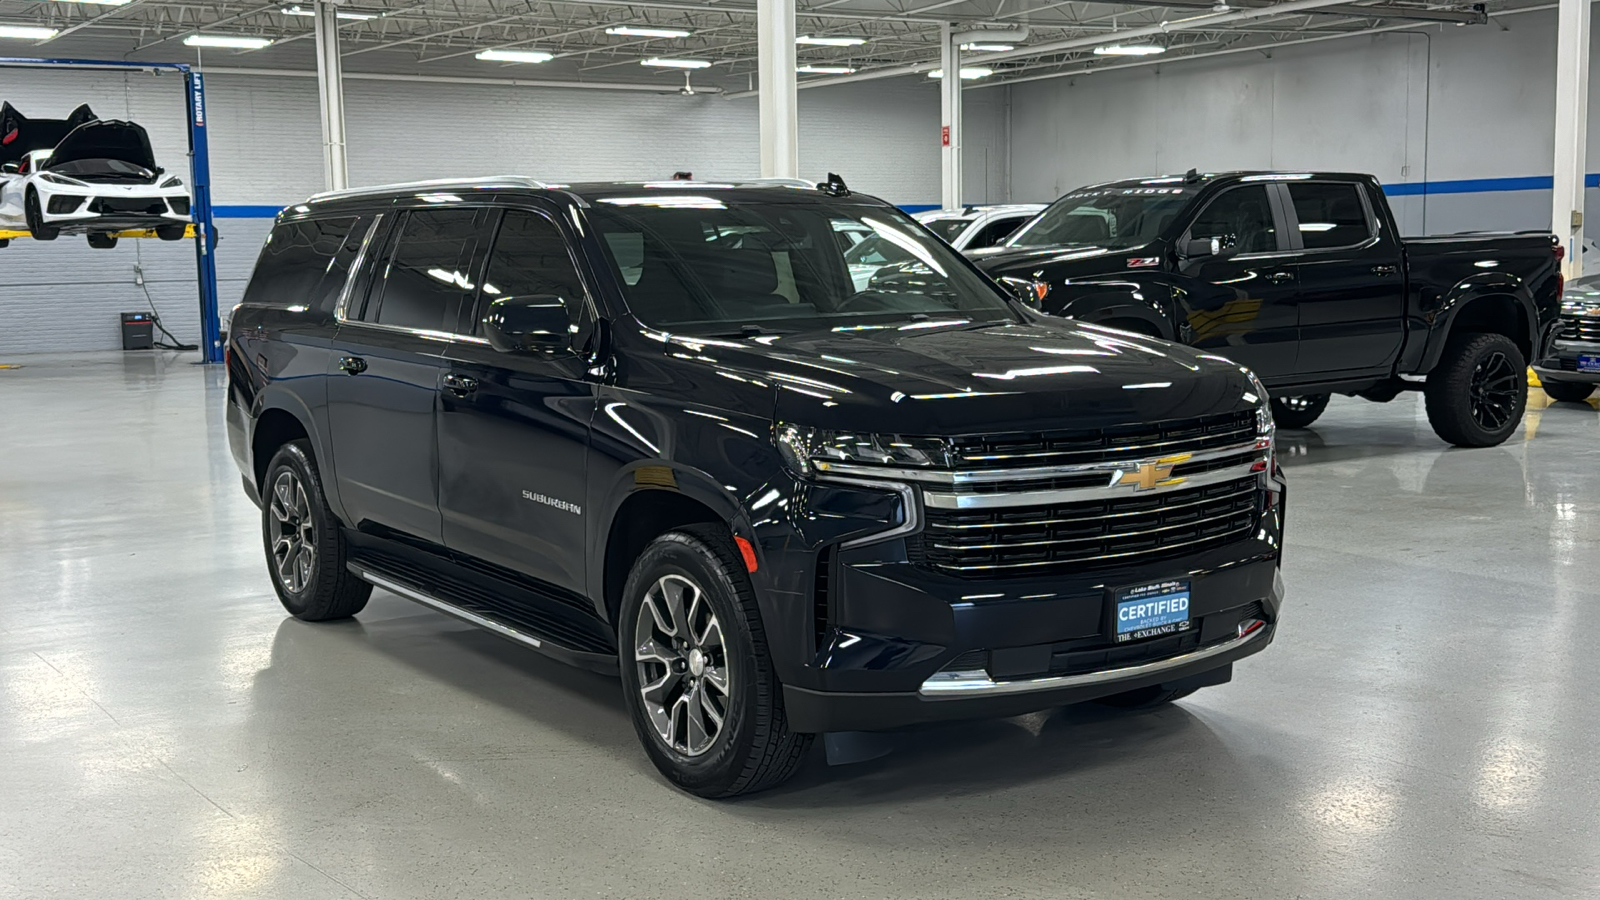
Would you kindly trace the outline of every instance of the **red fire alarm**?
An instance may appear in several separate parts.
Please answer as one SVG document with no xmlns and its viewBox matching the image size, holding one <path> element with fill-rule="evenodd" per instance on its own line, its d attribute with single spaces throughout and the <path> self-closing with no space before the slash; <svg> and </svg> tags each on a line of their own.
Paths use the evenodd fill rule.
<svg viewBox="0 0 1600 900">
<path fill-rule="evenodd" d="M 950 133 L 950 126 L 944 125 L 941 129 L 941 146 L 946 147 L 951 146 Z"/>
</svg>

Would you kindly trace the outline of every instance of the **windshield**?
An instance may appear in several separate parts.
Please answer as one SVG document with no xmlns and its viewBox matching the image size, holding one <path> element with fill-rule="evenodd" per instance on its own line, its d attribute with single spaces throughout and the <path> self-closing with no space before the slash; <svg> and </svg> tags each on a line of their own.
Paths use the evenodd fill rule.
<svg viewBox="0 0 1600 900">
<path fill-rule="evenodd" d="M 62 162 L 48 167 L 51 172 L 70 177 L 92 179 L 98 181 L 115 181 L 152 182 L 158 173 L 139 165 L 121 159 L 99 158 L 97 159 L 81 159 Z"/>
<path fill-rule="evenodd" d="M 974 271 L 948 246 L 932 238 L 901 212 L 878 205 L 748 202 L 674 193 L 643 197 L 601 198 L 589 211 L 635 315 L 650 326 L 691 333 L 780 332 L 935 317 L 987 322 L 1017 318 L 1004 296 Z"/>
<path fill-rule="evenodd" d="M 942 239 L 948 242 L 952 242 L 959 236 L 969 223 L 969 220 L 962 218 L 941 218 L 937 219 L 926 220 L 922 223 Z"/>
<path fill-rule="evenodd" d="M 1011 247 L 1036 247 L 1066 245 L 1091 245 L 1111 249 L 1141 246 L 1157 238 L 1187 206 L 1193 195 L 1193 190 L 1180 187 L 1120 187 L 1080 191 L 1061 198 L 1016 233 L 1005 245 Z"/>
</svg>

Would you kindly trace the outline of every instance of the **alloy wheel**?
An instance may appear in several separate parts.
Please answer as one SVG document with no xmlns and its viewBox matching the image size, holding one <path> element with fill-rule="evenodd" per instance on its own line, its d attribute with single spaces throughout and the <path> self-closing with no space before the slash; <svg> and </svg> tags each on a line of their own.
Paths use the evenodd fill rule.
<svg viewBox="0 0 1600 900">
<path fill-rule="evenodd" d="M 1485 356 L 1475 367 L 1470 381 L 1469 398 L 1472 417 L 1479 426 L 1490 432 L 1500 431 L 1512 420 L 1517 404 L 1518 378 L 1522 376 L 1504 352 L 1496 351 Z"/>
<path fill-rule="evenodd" d="M 732 705 L 732 679 L 723 630 L 704 590 L 688 577 L 674 574 L 661 577 L 648 589 L 642 601 L 636 622 L 634 652 L 640 692 L 645 710 L 658 737 L 672 750 L 690 757 L 702 755 L 712 747 L 721 732 Z"/>
<path fill-rule="evenodd" d="M 268 525 L 273 564 L 283 586 L 293 593 L 303 593 L 311 579 L 316 561 L 316 534 L 307 494 L 301 481 L 292 471 L 282 471 L 274 481 L 269 508 Z"/>
</svg>

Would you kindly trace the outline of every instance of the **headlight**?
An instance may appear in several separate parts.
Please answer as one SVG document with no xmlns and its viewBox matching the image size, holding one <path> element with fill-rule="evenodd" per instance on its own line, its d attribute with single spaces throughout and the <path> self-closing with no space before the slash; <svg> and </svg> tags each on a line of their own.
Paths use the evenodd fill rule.
<svg viewBox="0 0 1600 900">
<path fill-rule="evenodd" d="M 180 178 L 173 176 L 161 183 L 160 187 L 164 189 L 169 188 L 181 187 L 184 183 Z"/>
<path fill-rule="evenodd" d="M 43 172 L 38 175 L 39 179 L 46 182 L 59 185 L 78 186 L 84 186 L 85 183 L 68 177 L 49 172 Z"/>
<path fill-rule="evenodd" d="M 1256 414 L 1257 432 L 1256 449 L 1267 451 L 1268 462 L 1275 462 L 1272 458 L 1275 454 L 1275 423 L 1272 415 L 1270 398 L 1263 384 L 1251 370 L 1240 367 L 1249 379 L 1250 387 L 1243 399 L 1256 404 Z"/>
<path fill-rule="evenodd" d="M 951 447 L 949 441 L 939 438 L 822 430 L 781 424 L 776 430 L 775 438 L 780 454 L 796 474 L 807 477 L 823 474 L 870 476 L 873 469 L 946 468 L 951 465 Z"/>
</svg>

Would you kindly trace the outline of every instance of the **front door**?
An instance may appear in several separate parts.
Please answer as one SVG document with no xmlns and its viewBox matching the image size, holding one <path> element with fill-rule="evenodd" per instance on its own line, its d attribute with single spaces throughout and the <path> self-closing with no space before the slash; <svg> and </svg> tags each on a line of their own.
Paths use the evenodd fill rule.
<svg viewBox="0 0 1600 900">
<path fill-rule="evenodd" d="M 572 334 L 580 336 L 592 330 L 594 317 L 561 225 L 540 211 L 518 208 L 505 211 L 484 270 L 476 313 L 460 330 L 471 333 L 452 343 L 447 351 L 439 417 L 440 497 L 445 543 L 451 549 L 579 594 L 585 593 L 586 518 L 594 513 L 585 508 L 586 463 L 590 422 L 596 406 L 595 385 L 585 380 L 583 363 L 572 349 L 548 354 L 497 352 L 483 337 L 482 319 L 496 301 L 539 295 L 562 297 L 572 315 Z"/>
<path fill-rule="evenodd" d="M 1179 262 L 1179 301 L 1187 317 L 1179 337 L 1187 343 L 1249 367 L 1265 380 L 1288 378 L 1295 372 L 1298 334 L 1295 275 L 1282 217 L 1268 185 L 1259 183 L 1236 186 L 1211 199 L 1185 234 L 1184 242 L 1217 238 L 1221 247 L 1232 249 L 1222 255 L 1200 257 Z"/>
<path fill-rule="evenodd" d="M 457 207 L 399 211 L 362 297 L 353 296 L 334 341 L 328 395 L 335 470 L 340 498 L 353 527 L 378 526 L 432 543 L 443 543 L 437 492 L 438 465 L 435 417 L 446 352 L 463 304 L 469 300 L 471 284 L 466 276 L 476 241 L 476 219 L 487 211 Z"/>
</svg>

